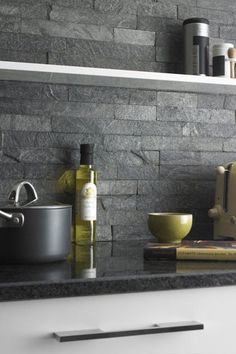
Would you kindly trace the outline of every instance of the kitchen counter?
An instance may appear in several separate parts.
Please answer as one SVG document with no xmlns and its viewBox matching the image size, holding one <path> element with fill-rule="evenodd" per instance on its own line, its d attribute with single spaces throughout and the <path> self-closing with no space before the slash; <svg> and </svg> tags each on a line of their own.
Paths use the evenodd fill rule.
<svg viewBox="0 0 236 354">
<path fill-rule="evenodd" d="M 156 261 L 144 261 L 143 256 L 144 241 L 120 242 L 98 242 L 95 247 L 77 246 L 73 248 L 73 256 L 67 261 L 49 264 L 33 265 L 0 265 L 0 301 L 8 301 L 65 297 L 93 295 L 127 293 L 190 288 L 213 287 L 232 285 L 236 285 L 236 262 Z"/>
</svg>

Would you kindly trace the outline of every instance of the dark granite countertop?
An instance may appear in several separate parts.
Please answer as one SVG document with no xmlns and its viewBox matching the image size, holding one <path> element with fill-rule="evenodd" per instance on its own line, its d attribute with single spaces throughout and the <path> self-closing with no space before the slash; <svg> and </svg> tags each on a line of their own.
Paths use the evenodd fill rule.
<svg viewBox="0 0 236 354">
<path fill-rule="evenodd" d="M 108 294 L 165 290 L 189 288 L 212 287 L 231 285 L 236 285 L 236 262 L 160 261 L 144 261 L 143 256 L 144 241 L 136 241 L 124 242 L 100 242 L 93 248 L 78 246 L 73 249 L 73 258 L 67 261 L 49 264 L 33 265 L 0 265 L 0 301 L 52 298 L 77 296 Z"/>
</svg>

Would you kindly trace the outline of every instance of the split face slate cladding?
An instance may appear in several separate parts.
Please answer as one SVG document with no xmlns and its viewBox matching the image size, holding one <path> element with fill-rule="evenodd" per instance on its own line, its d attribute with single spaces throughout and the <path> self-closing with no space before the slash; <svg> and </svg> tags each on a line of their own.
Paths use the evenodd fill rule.
<svg viewBox="0 0 236 354">
<path fill-rule="evenodd" d="M 181 211 L 194 213 L 195 221 L 191 237 L 208 237 L 211 233 L 211 225 L 207 216 L 207 209 L 213 205 L 215 185 L 215 166 L 235 159 L 236 151 L 236 130 L 235 117 L 236 101 L 234 96 L 210 95 L 117 88 L 53 85 L 33 83 L 0 82 L 0 109 L 1 145 L 0 193 L 3 200 L 7 193 L 15 182 L 22 179 L 28 179 L 35 185 L 41 197 L 58 199 L 56 192 L 56 181 L 65 169 L 78 166 L 80 143 L 95 143 L 95 161 L 99 172 L 98 235 L 100 240 L 109 239 L 119 240 L 129 238 L 150 237 L 146 224 L 148 211 Z M 217 102 L 217 109 L 211 107 L 210 102 Z"/>
<path fill-rule="evenodd" d="M 212 226 L 207 215 L 207 209 L 213 205 L 215 186 L 215 166 L 236 159 L 236 125 L 235 120 L 236 96 L 213 95 L 114 88 L 56 85 L 33 83 L 4 82 L 0 84 L 0 127 L 1 131 L 0 172 L 0 198 L 5 201 L 13 183 L 26 178 L 35 184 L 41 198 L 60 198 L 56 193 L 56 181 L 65 169 L 78 166 L 79 158 L 79 147 L 81 143 L 95 143 L 96 165 L 99 172 L 98 239 L 102 240 L 150 237 L 146 225 L 148 211 L 184 211 L 194 213 L 194 226 L 190 237 L 207 239 L 212 233 Z M 0 0 L 0 60 L 18 61 L 151 71 L 182 73 L 182 23 L 185 18 L 194 16 L 207 17 L 210 21 L 211 45 L 224 41 L 236 42 L 236 6 L 234 0 L 170 0 L 166 1 L 144 0 L 35 0 Z M 70 202 L 70 196 L 64 196 Z"/>
</svg>

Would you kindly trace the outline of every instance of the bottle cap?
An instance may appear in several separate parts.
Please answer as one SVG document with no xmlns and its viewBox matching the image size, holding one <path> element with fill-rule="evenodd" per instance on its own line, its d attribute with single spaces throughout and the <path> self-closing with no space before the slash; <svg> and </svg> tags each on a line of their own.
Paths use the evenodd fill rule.
<svg viewBox="0 0 236 354">
<path fill-rule="evenodd" d="M 80 147 L 80 153 L 83 154 L 93 154 L 93 152 L 94 144 L 81 144 Z"/>
<path fill-rule="evenodd" d="M 80 147 L 80 152 L 81 156 L 80 163 L 82 165 L 92 165 L 93 163 L 93 152 L 94 144 L 81 144 Z"/>
</svg>

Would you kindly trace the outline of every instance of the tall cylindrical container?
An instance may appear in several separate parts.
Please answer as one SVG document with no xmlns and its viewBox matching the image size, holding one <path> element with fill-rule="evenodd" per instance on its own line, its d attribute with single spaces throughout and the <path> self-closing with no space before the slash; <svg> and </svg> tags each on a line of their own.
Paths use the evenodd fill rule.
<svg viewBox="0 0 236 354">
<path fill-rule="evenodd" d="M 229 78 L 231 77 L 230 70 L 230 63 L 228 54 L 228 50 L 235 47 L 232 43 L 222 43 L 213 46 L 213 76 L 219 76 Z"/>
<path fill-rule="evenodd" d="M 184 64 L 184 73 L 192 75 L 209 75 L 209 21 L 204 18 L 191 18 L 187 19 L 183 22 L 184 34 L 184 55 L 185 59 Z"/>
</svg>

